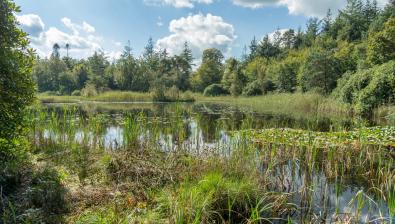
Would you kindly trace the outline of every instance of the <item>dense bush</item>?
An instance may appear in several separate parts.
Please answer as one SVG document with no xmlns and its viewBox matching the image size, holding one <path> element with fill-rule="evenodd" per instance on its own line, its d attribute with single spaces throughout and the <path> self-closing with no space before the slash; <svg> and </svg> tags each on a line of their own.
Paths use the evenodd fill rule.
<svg viewBox="0 0 395 224">
<path fill-rule="evenodd" d="M 334 91 L 334 95 L 341 98 L 344 101 L 355 105 L 356 111 L 364 115 L 369 115 L 373 109 L 381 104 L 392 102 L 394 101 L 395 91 L 395 61 L 390 61 L 388 63 L 374 67 L 370 69 L 359 71 L 351 75 L 349 74 L 341 80 L 340 79 L 338 88 Z"/>
<path fill-rule="evenodd" d="M 25 115 L 25 109 L 33 101 L 35 90 L 31 74 L 34 61 L 34 53 L 28 46 L 29 42 L 26 33 L 19 28 L 17 19 L 15 15 L 20 12 L 19 8 L 11 1 L 5 0 L 0 1 L 0 202 L 0 222 L 4 222 L 2 218 L 4 207 L 15 191 L 20 185 L 23 166 L 27 161 L 28 156 L 27 151 L 27 144 L 24 136 L 27 130 Z"/>
<path fill-rule="evenodd" d="M 243 89 L 243 95 L 247 96 L 251 96 L 262 95 L 262 87 L 258 80 L 250 83 Z"/>
<path fill-rule="evenodd" d="M 265 79 L 261 85 L 261 88 L 264 94 L 266 94 L 275 90 L 276 90 L 276 86 L 274 82 L 272 80 L 268 79 L 266 81 Z"/>
<path fill-rule="evenodd" d="M 372 34 L 369 39 L 368 43 L 368 61 L 374 64 L 381 64 L 389 61 L 390 60 L 395 60 L 395 18 L 391 18 L 384 24 L 384 30 L 380 32 Z"/>
<path fill-rule="evenodd" d="M 89 97 L 96 96 L 98 94 L 96 86 L 93 84 L 87 84 L 81 91 L 81 95 L 85 97 Z"/>
<path fill-rule="evenodd" d="M 209 86 L 204 90 L 204 96 L 213 96 L 228 95 L 229 93 L 222 85 L 218 84 L 213 84 Z"/>
<path fill-rule="evenodd" d="M 26 207 L 29 209 L 35 209 L 35 216 L 33 220 L 38 218 L 48 223 L 57 223 L 60 217 L 59 215 L 63 214 L 68 211 L 67 203 L 65 198 L 67 192 L 62 183 L 61 184 L 61 179 L 57 171 L 47 168 L 42 169 L 44 170 L 33 173 L 32 179 L 30 181 L 28 189 L 24 192 L 24 197 L 26 201 Z M 30 217 L 26 217 L 28 221 Z"/>
<path fill-rule="evenodd" d="M 159 86 L 157 87 L 152 89 L 151 91 L 151 95 L 154 102 L 166 102 L 167 100 L 164 87 L 163 86 Z"/>
</svg>

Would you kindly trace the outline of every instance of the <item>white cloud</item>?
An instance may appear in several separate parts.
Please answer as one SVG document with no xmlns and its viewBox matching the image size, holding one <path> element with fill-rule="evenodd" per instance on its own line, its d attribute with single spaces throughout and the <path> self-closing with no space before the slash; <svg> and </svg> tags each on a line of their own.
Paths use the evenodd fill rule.
<svg viewBox="0 0 395 224">
<path fill-rule="evenodd" d="M 254 8 L 261 8 L 269 6 L 284 6 L 288 8 L 290 14 L 296 15 L 300 15 L 321 17 L 325 16 L 328 9 L 331 9 L 334 13 L 346 6 L 347 2 L 346 0 L 232 0 L 234 5 L 238 5 L 243 7 Z M 384 6 L 389 0 L 379 0 L 378 2 L 380 6 Z"/>
<path fill-rule="evenodd" d="M 170 5 L 177 8 L 193 8 L 195 3 L 199 3 L 210 4 L 214 2 L 214 0 L 144 0 L 144 2 L 148 5 L 158 6 L 165 5 Z"/>
<path fill-rule="evenodd" d="M 89 33 L 93 33 L 95 32 L 95 28 L 91 25 L 84 21 L 83 24 L 83 26 L 82 27 L 85 32 Z"/>
<path fill-rule="evenodd" d="M 279 29 L 277 30 L 272 32 L 268 34 L 268 37 L 271 42 L 275 41 L 277 37 L 278 38 L 281 38 L 284 34 L 285 33 L 291 29 Z"/>
<path fill-rule="evenodd" d="M 50 27 L 45 30 L 45 25 L 40 16 L 32 14 L 23 15 L 17 16 L 21 28 L 30 34 L 30 39 L 31 45 L 41 57 L 48 57 L 52 52 L 52 47 L 56 42 L 61 48 L 61 54 L 65 55 L 65 45 L 69 43 L 70 47 L 69 53 L 71 57 L 82 58 L 91 56 L 96 51 L 103 50 L 102 46 L 104 42 L 103 38 L 95 34 L 95 28 L 86 22 L 80 24 L 74 23 L 67 17 L 61 19 L 62 22 L 68 30 L 63 31 L 55 27 Z M 119 51 L 110 52 L 104 51 L 111 58 L 116 58 L 120 55 Z M 117 44 L 113 44 L 115 50 L 120 48 Z"/>
<path fill-rule="evenodd" d="M 324 17 L 330 8 L 333 12 L 337 12 L 340 8 L 341 9 L 346 5 L 346 1 L 344 0 L 284 0 L 280 3 L 288 7 L 290 14 L 297 15 L 303 14 L 304 15 L 309 16 Z"/>
<path fill-rule="evenodd" d="M 82 25 L 77 24 L 72 22 L 69 18 L 65 17 L 61 19 L 61 20 L 64 25 L 71 30 L 72 30 L 73 34 L 78 35 L 79 35 L 80 32 L 90 33 L 94 33 L 95 32 L 95 28 L 91 25 L 84 21 L 82 24 Z"/>
<path fill-rule="evenodd" d="M 39 16 L 34 14 L 25 14 L 27 15 L 22 15 L 18 16 L 18 14 L 16 17 L 20 25 L 23 30 L 31 35 L 36 37 L 45 29 L 45 25 Z"/>
<path fill-rule="evenodd" d="M 260 8 L 264 7 L 278 4 L 279 0 L 233 0 L 233 3 L 236 5 L 244 7 L 253 8 Z"/>
<path fill-rule="evenodd" d="M 235 39 L 237 38 L 233 25 L 225 22 L 222 17 L 216 16 L 209 14 L 205 15 L 201 14 L 195 14 L 197 15 L 192 15 L 171 21 L 169 27 L 170 35 L 157 40 L 156 47 L 160 49 L 167 49 L 170 54 L 176 54 L 181 52 L 183 48 L 183 43 L 187 42 L 192 50 L 193 56 L 198 60 L 201 56 L 203 51 L 208 48 L 216 48 L 225 53 L 229 52 Z"/>
</svg>

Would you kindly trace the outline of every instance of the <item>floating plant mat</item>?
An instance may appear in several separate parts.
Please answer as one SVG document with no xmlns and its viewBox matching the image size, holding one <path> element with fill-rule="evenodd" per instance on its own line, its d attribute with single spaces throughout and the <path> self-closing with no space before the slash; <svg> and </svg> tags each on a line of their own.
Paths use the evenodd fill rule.
<svg viewBox="0 0 395 224">
<path fill-rule="evenodd" d="M 326 147 L 333 147 L 347 145 L 371 145 L 388 147 L 392 151 L 395 147 L 395 127 L 373 127 L 371 128 L 362 128 L 347 132 L 316 132 L 303 130 L 287 129 L 276 129 L 250 130 L 240 131 L 240 133 L 251 138 L 256 142 L 262 144 L 276 144 L 292 146 L 312 146 L 325 148 Z"/>
</svg>

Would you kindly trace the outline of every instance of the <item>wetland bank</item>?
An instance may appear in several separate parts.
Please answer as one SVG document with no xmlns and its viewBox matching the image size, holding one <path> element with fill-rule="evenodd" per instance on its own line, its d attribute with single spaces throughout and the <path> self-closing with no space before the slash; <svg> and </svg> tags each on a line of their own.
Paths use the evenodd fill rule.
<svg viewBox="0 0 395 224">
<path fill-rule="evenodd" d="M 395 129 L 392 120 L 365 122 L 345 116 L 321 117 L 269 113 L 232 105 L 196 102 L 192 103 L 119 103 L 43 104 L 30 110 L 29 117 L 31 124 L 29 140 L 32 144 L 36 160 L 43 169 L 55 169 L 60 178 L 59 189 L 46 189 L 45 200 L 50 200 L 48 210 L 42 211 L 50 221 L 81 223 L 285 223 L 335 222 L 342 223 L 368 222 L 381 223 L 394 221 L 394 156 Z M 42 184 L 55 187 L 46 180 Z"/>
</svg>

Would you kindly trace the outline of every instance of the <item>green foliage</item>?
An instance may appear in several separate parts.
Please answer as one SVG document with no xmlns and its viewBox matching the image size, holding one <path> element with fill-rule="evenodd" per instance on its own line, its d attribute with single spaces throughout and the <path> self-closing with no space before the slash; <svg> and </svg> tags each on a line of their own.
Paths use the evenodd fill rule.
<svg viewBox="0 0 395 224">
<path fill-rule="evenodd" d="M 22 165 L 22 161 L 25 157 L 26 143 L 23 136 L 26 130 L 24 115 L 25 108 L 33 101 L 35 89 L 31 74 L 34 58 L 33 52 L 28 46 L 29 43 L 26 34 L 19 27 L 15 15 L 20 10 L 12 1 L 6 0 L 0 2 L 0 31 L 1 35 L 0 44 L 0 180 L 2 187 L 8 176 L 12 176 L 17 168 Z"/>
<path fill-rule="evenodd" d="M 81 95 L 85 97 L 92 97 L 97 95 L 98 93 L 96 86 L 94 84 L 90 84 L 90 83 L 86 85 L 81 91 Z"/>
<path fill-rule="evenodd" d="M 70 95 L 77 87 L 77 82 L 75 78 L 71 72 L 64 72 L 59 74 L 59 89 L 63 96 L 64 95 Z"/>
<path fill-rule="evenodd" d="M 181 92 L 190 91 L 203 92 L 211 85 L 215 84 L 222 85 L 226 91 L 218 91 L 222 94 L 229 92 L 232 96 L 265 94 L 271 92 L 294 92 L 298 90 L 305 92 L 310 91 L 328 95 L 336 88 L 337 84 L 345 81 L 349 74 L 394 60 L 395 36 L 394 2 L 390 2 L 381 10 L 376 1 L 347 0 L 347 6 L 334 16 L 330 10 L 322 20 L 315 18 L 308 19 L 305 29 L 293 30 L 277 30 L 272 36 L 267 35 L 261 41 L 254 37 L 243 53 L 241 60 L 229 58 L 223 66 L 224 57 L 221 51 L 217 49 L 205 49 L 202 56 L 202 63 L 193 71 L 193 54 L 186 41 L 181 52 L 176 55 L 169 55 L 166 49 L 162 50 L 155 50 L 154 41 L 150 37 L 141 57 L 133 57 L 130 43 L 126 46 L 122 57 L 111 64 L 103 52 L 95 52 L 90 58 L 79 60 L 72 59 L 69 55 L 62 58 L 60 54 L 62 46 L 54 44 L 50 59 L 39 59 L 33 70 L 33 76 L 37 84 L 39 92 L 51 91 L 59 95 L 71 94 L 76 90 L 80 90 L 82 95 L 94 95 L 112 90 L 119 91 L 147 92 L 151 91 L 156 100 L 164 101 L 173 95 L 169 89 L 175 87 Z M 346 102 L 351 102 L 352 89 L 348 89 L 349 93 L 341 95 Z M 212 91 L 214 85 L 207 90 Z M 340 96 L 337 92 L 333 96 Z M 71 49 L 69 44 L 66 50 Z M 215 95 L 219 93 L 209 93 Z M 361 77 L 363 82 L 365 78 Z"/>
<path fill-rule="evenodd" d="M 297 76 L 300 64 L 300 63 L 292 58 L 288 58 L 284 60 L 271 66 L 273 67 L 269 70 L 269 76 L 273 77 L 278 92 L 293 92 L 296 90 L 297 84 Z"/>
<path fill-rule="evenodd" d="M 220 83 L 222 78 L 223 68 L 222 61 L 224 57 L 221 52 L 217 49 L 206 49 L 203 53 L 202 63 L 191 79 L 191 83 L 194 89 L 199 92 L 203 92 L 209 85 L 213 84 Z"/>
<path fill-rule="evenodd" d="M 54 170 L 50 169 L 45 169 L 42 171 L 33 174 L 35 175 L 32 178 L 28 188 L 25 193 L 25 196 L 28 202 L 29 207 L 36 208 L 40 209 L 44 216 L 47 215 L 63 214 L 68 210 L 66 201 L 65 200 L 66 191 L 60 180 L 58 173 Z M 47 217 L 43 217 L 44 221 Z"/>
<path fill-rule="evenodd" d="M 213 96 L 228 95 L 229 93 L 229 92 L 225 87 L 220 84 L 213 84 L 205 88 L 204 92 L 204 96 Z"/>
<path fill-rule="evenodd" d="M 247 80 L 249 83 L 253 82 L 257 80 L 263 80 L 266 76 L 266 72 L 268 65 L 268 60 L 262 57 L 259 57 L 255 58 L 245 66 L 244 71 L 244 75 L 246 76 Z"/>
<path fill-rule="evenodd" d="M 305 63 L 302 68 L 299 78 L 299 83 L 301 87 L 304 92 L 314 90 L 316 90 L 324 94 L 329 94 L 336 86 L 336 82 L 341 74 L 339 70 L 339 63 L 337 59 L 333 57 L 331 53 L 317 49 L 312 51 L 308 56 Z"/>
<path fill-rule="evenodd" d="M 395 18 L 391 18 L 384 24 L 384 30 L 376 33 L 372 33 L 368 41 L 368 49 L 367 53 L 369 62 L 373 64 L 381 64 L 386 62 L 390 60 L 395 60 Z"/>
<path fill-rule="evenodd" d="M 266 94 L 270 92 L 273 92 L 276 88 L 275 83 L 271 80 L 270 79 L 266 79 L 261 82 L 261 88 L 264 94 Z"/>
<path fill-rule="evenodd" d="M 280 34 L 276 33 L 275 39 L 276 37 L 276 39 L 274 43 L 270 41 L 269 37 L 267 36 L 265 36 L 263 40 L 261 42 L 258 47 L 258 53 L 257 53 L 260 57 L 269 58 L 276 57 L 280 52 Z"/>
<path fill-rule="evenodd" d="M 85 87 L 86 84 L 89 79 L 89 77 L 92 77 L 91 71 L 89 69 L 85 64 L 77 64 L 73 69 L 73 76 L 75 77 L 76 81 L 76 87 L 79 91 L 80 90 Z"/>
<path fill-rule="evenodd" d="M 377 66 L 367 70 L 363 70 L 355 73 L 346 75 L 339 83 L 338 88 L 334 91 L 334 95 L 342 99 L 348 103 L 354 104 L 357 111 L 362 114 L 367 115 L 371 114 L 373 109 L 381 104 L 393 102 L 394 101 L 395 87 L 395 61 L 391 61 L 385 64 Z"/>
<path fill-rule="evenodd" d="M 242 92 L 243 87 L 244 83 L 244 79 L 245 79 L 240 70 L 239 64 L 237 60 L 233 58 L 229 58 L 226 63 L 224 74 L 222 78 L 222 83 L 224 87 L 224 88 L 228 89 L 232 96 L 237 96 L 241 94 Z"/>
<path fill-rule="evenodd" d="M 254 96 L 261 95 L 263 94 L 262 87 L 259 81 L 255 81 L 248 83 L 246 87 L 243 89 L 243 93 L 241 93 L 245 96 Z"/>
<path fill-rule="evenodd" d="M 217 223 L 230 221 L 235 222 L 246 222 L 251 218 L 255 218 L 252 213 L 256 209 L 261 212 L 257 218 L 259 219 L 264 212 L 270 213 L 270 206 L 267 206 L 268 201 L 268 197 L 259 189 L 259 185 L 250 179 L 242 178 L 236 178 L 226 177 L 221 174 L 215 173 L 204 175 L 199 181 L 193 182 L 184 182 L 174 192 L 171 190 L 164 190 L 157 199 L 159 206 L 163 213 L 170 216 L 170 221 L 176 223 Z"/>
</svg>

